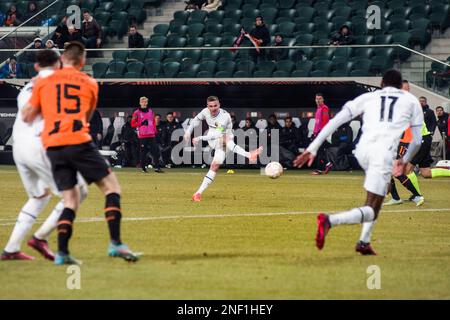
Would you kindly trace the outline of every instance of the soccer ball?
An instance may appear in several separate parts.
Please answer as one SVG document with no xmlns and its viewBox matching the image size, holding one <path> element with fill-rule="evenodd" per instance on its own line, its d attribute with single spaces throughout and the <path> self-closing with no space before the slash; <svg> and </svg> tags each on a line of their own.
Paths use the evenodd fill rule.
<svg viewBox="0 0 450 320">
<path fill-rule="evenodd" d="M 265 174 L 270 177 L 270 178 L 275 179 L 279 177 L 283 174 L 283 169 L 282 165 L 278 162 L 271 162 L 265 166 Z"/>
</svg>

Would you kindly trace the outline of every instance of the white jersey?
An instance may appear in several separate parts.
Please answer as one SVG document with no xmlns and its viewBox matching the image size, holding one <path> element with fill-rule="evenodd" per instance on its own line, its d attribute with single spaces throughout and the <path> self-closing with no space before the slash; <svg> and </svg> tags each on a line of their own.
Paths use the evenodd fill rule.
<svg viewBox="0 0 450 320">
<path fill-rule="evenodd" d="M 29 124 L 24 122 L 22 116 L 22 110 L 27 104 L 31 97 L 33 88 L 33 81 L 31 81 L 22 89 L 17 98 L 18 106 L 18 110 L 15 122 L 14 123 L 12 136 L 13 140 L 13 144 L 19 146 L 23 147 L 25 143 L 29 144 L 33 143 L 42 144 L 41 140 L 40 135 L 43 129 L 44 123 L 43 119 L 40 114 L 37 116 L 33 122 Z M 39 77 L 46 77 L 54 72 L 51 70 L 43 70 L 39 72 Z"/>
<path fill-rule="evenodd" d="M 192 133 L 193 128 L 198 125 L 204 120 L 205 120 L 209 128 L 208 132 L 205 137 L 205 140 L 207 140 L 212 148 L 215 148 L 218 139 L 225 134 L 229 135 L 233 134 L 232 126 L 232 122 L 230 114 L 224 109 L 219 109 L 219 112 L 214 118 L 211 114 L 208 108 L 204 108 L 194 119 L 187 130 L 190 133 Z"/>
<path fill-rule="evenodd" d="M 356 99 L 345 104 L 342 110 L 347 109 L 351 114 L 352 118 L 362 114 L 363 123 L 362 130 L 362 135 L 359 144 L 371 145 L 380 143 L 388 147 L 397 148 L 400 139 L 403 133 L 409 126 L 414 127 L 421 127 L 423 120 L 423 111 L 417 98 L 408 92 L 391 87 L 385 87 L 383 89 L 361 95 Z"/>
</svg>

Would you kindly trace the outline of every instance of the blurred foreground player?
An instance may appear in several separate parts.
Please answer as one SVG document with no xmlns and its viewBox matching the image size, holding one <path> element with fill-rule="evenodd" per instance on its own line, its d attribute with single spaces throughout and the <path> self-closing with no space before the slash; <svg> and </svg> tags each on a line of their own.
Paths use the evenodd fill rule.
<svg viewBox="0 0 450 320">
<path fill-rule="evenodd" d="M 29 198 L 21 210 L 10 238 L 1 256 L 1 260 L 31 260 L 35 258 L 20 251 L 21 245 L 39 215 L 48 203 L 51 197 L 51 192 L 58 194 L 53 177 L 50 164 L 40 138 L 40 134 L 43 128 L 43 120 L 41 116 L 37 116 L 32 123 L 28 124 L 23 121 L 21 111 L 29 101 L 36 80 L 35 78 L 22 89 L 17 98 L 18 106 L 18 111 L 13 130 L 13 156 L 18 171 Z M 58 220 L 64 207 L 62 199 L 56 206 L 43 224 L 28 241 L 28 245 L 50 260 L 54 261 L 54 254 L 49 248 L 47 240 L 52 231 L 56 229 Z M 38 73 L 38 79 L 47 77 L 60 67 L 59 55 L 52 50 L 37 51 L 35 68 Z M 81 201 L 87 196 L 87 186 L 82 180 L 78 178 Z"/>
<path fill-rule="evenodd" d="M 40 112 L 44 120 L 44 128 L 41 137 L 51 163 L 53 174 L 58 190 L 62 192 L 65 206 L 58 223 L 58 252 L 55 257 L 55 264 L 80 264 L 77 260 L 70 256 L 68 246 L 72 233 L 72 226 L 80 201 L 79 191 L 76 187 L 76 175 L 78 170 L 88 183 L 95 182 L 105 197 L 105 217 L 108 224 L 111 239 L 108 252 L 110 256 L 123 258 L 128 261 L 137 261 L 139 257 L 121 242 L 120 233 L 121 210 L 120 205 L 120 187 L 117 179 L 105 159 L 101 156 L 90 135 L 88 123 L 97 104 L 98 90 L 98 85 L 94 79 L 80 71 L 86 60 L 86 53 L 83 45 L 77 42 L 72 42 L 66 48 L 61 58 L 64 67 L 46 78 L 36 81 L 32 96 L 27 107 L 23 111 L 24 122 L 31 122 Z"/>
<path fill-rule="evenodd" d="M 371 234 L 389 185 L 392 172 L 396 176 L 404 173 L 405 165 L 413 157 L 420 147 L 421 136 L 420 132 L 423 120 L 423 114 L 418 100 L 411 94 L 402 90 L 402 77 L 399 71 L 393 70 L 387 70 L 383 77 L 381 85 L 382 89 L 374 92 L 366 93 L 351 101 L 347 102 L 335 118 L 328 123 L 318 136 L 305 151 L 294 160 L 294 165 L 302 167 L 306 162 L 310 166 L 313 162 L 317 151 L 326 138 L 341 125 L 362 114 L 363 120 L 363 133 L 355 151 L 355 155 L 365 172 L 365 178 L 364 187 L 367 192 L 367 198 L 364 206 L 347 211 L 331 215 L 320 213 L 317 218 L 318 226 L 316 237 L 316 245 L 319 250 L 323 248 L 326 236 L 330 228 L 342 224 L 362 224 L 362 231 L 360 239 L 356 246 L 356 251 L 364 255 L 376 255 L 370 244 Z M 402 158 L 394 161 L 401 134 L 410 125 L 413 137 L 408 149 Z"/>
</svg>

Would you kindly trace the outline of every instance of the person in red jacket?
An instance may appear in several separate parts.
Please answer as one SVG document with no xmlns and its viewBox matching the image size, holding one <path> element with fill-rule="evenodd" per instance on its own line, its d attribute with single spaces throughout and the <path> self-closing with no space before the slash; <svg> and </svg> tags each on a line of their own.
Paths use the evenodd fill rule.
<svg viewBox="0 0 450 320">
<path fill-rule="evenodd" d="M 156 128 L 154 120 L 154 114 L 152 110 L 148 106 L 148 98 L 144 96 L 140 98 L 140 107 L 134 111 L 132 118 L 131 124 L 133 128 L 137 128 L 140 148 L 140 162 L 143 173 L 148 173 L 147 169 L 148 159 L 147 155 L 149 151 L 152 156 L 155 167 L 155 172 L 159 173 L 163 172 L 160 167 L 160 153 L 155 140 L 156 134 Z"/>
</svg>

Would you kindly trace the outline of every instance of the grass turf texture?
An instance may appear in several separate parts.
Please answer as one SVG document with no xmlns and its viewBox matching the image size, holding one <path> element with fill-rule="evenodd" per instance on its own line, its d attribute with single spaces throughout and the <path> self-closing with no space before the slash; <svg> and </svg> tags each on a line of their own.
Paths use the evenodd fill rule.
<svg viewBox="0 0 450 320">
<path fill-rule="evenodd" d="M 353 251 L 360 232 L 360 226 L 342 226 L 331 230 L 324 249 L 320 252 L 315 248 L 316 212 L 345 210 L 362 204 L 365 198 L 362 173 L 331 173 L 326 176 L 309 176 L 310 171 L 288 171 L 280 179 L 274 180 L 261 176 L 257 170 L 237 170 L 235 175 L 227 175 L 222 169 L 215 181 L 204 194 L 202 203 L 191 203 L 191 196 L 202 180 L 205 170 L 172 169 L 163 174 L 150 173 L 146 175 L 131 169 L 116 171 L 123 189 L 122 204 L 124 218 L 144 218 L 145 220 L 124 220 L 122 226 L 123 240 L 134 250 L 144 254 L 138 263 L 130 264 L 118 259 L 107 257 L 108 232 L 103 216 L 104 199 L 95 187 L 91 187 L 88 199 L 82 205 L 76 220 L 71 246 L 73 255 L 84 262 L 81 268 L 81 290 L 68 290 L 66 267 L 55 267 L 25 245 L 24 251 L 38 257 L 35 261 L 0 261 L 0 298 L 65 299 L 220 299 L 373 299 L 450 299 L 450 180 L 419 180 L 426 199 L 425 205 L 417 209 L 413 203 L 384 208 L 375 229 L 372 243 L 379 256 L 363 257 Z M 15 168 L 2 166 L 0 170 L 0 245 L 5 246 L 18 212 L 25 201 L 26 196 Z M 371 265 L 378 265 L 381 271 L 381 290 L 367 289 L 367 268 Z M 45 218 L 56 202 L 54 198 L 39 219 Z M 408 197 L 406 191 L 399 185 L 402 198 Z M 52 249 L 56 247 L 54 233 L 50 241 Z M 245 216 L 245 214 L 267 213 L 268 215 Z M 274 216 L 270 213 L 288 213 Z M 99 221 L 86 221 L 96 217 Z"/>
</svg>

